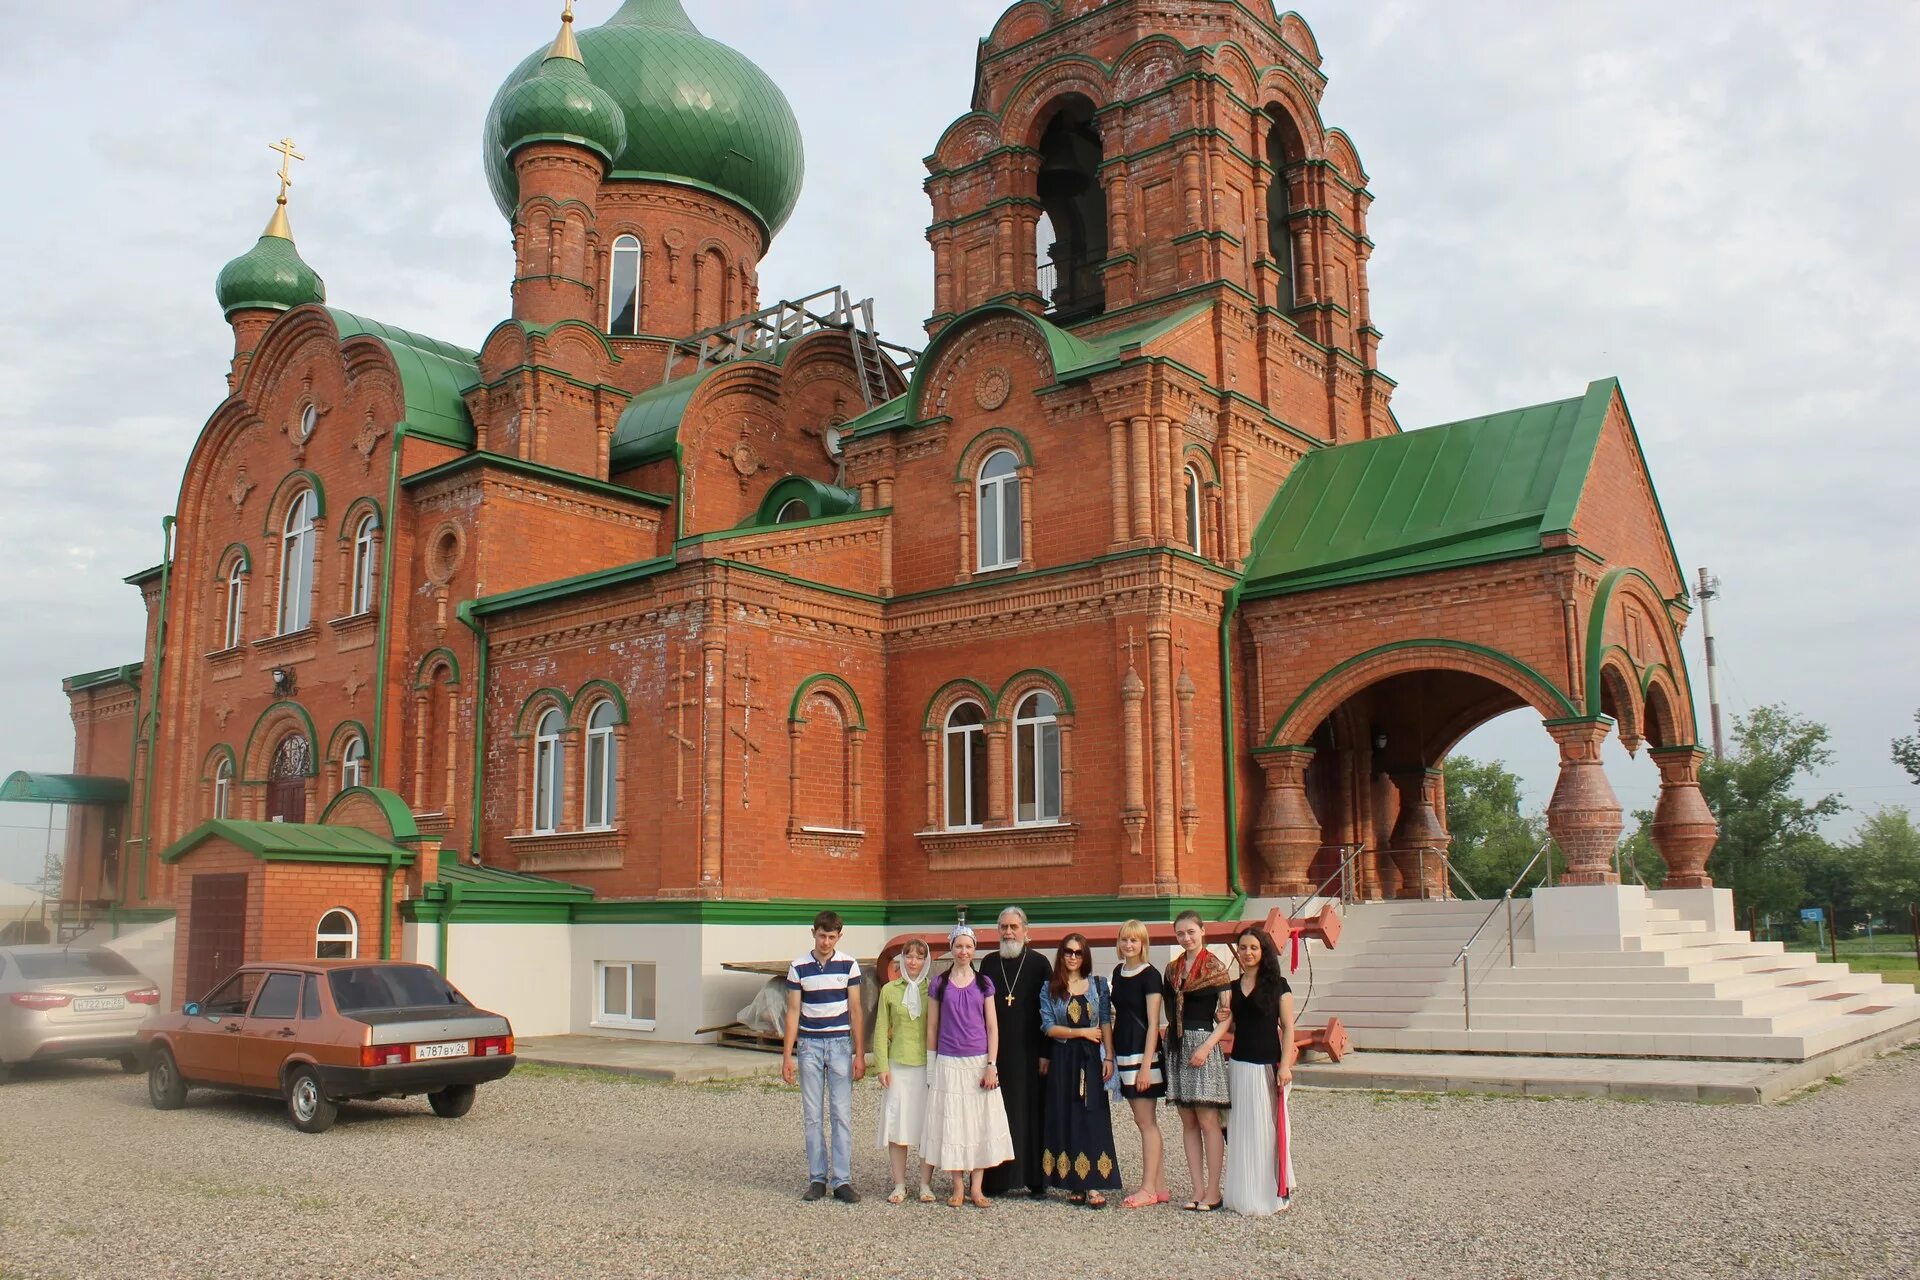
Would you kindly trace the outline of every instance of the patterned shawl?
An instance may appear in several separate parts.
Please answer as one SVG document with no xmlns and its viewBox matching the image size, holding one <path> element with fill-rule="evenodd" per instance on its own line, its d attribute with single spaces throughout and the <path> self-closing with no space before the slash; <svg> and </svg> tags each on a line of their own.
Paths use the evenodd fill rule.
<svg viewBox="0 0 1920 1280">
<path fill-rule="evenodd" d="M 1177 994 L 1170 1013 L 1171 1033 L 1175 1044 L 1183 1033 L 1185 997 L 1188 993 L 1226 987 L 1231 981 L 1226 965 L 1204 945 L 1191 960 L 1184 951 L 1170 963 L 1165 973 L 1165 981 L 1168 988 Z"/>
</svg>

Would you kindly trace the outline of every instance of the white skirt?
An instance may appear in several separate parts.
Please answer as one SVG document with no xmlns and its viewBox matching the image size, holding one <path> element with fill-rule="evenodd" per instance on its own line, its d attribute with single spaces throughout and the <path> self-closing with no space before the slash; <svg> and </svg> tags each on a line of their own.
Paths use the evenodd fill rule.
<svg viewBox="0 0 1920 1280">
<path fill-rule="evenodd" d="M 1287 1207 L 1278 1194 L 1277 1165 L 1283 1145 L 1286 1153 L 1286 1184 L 1290 1195 L 1298 1189 L 1291 1152 L 1290 1117 L 1276 1124 L 1274 1078 L 1272 1066 L 1228 1060 L 1226 1065 L 1232 1103 L 1222 1193 L 1224 1207 L 1246 1216 L 1269 1216 Z"/>
<path fill-rule="evenodd" d="M 926 1067 L 891 1064 L 890 1069 L 892 1082 L 885 1092 L 879 1127 L 878 1145 L 883 1148 L 889 1145 L 916 1146 L 921 1142 L 928 1101 L 929 1090 Z"/>
<path fill-rule="evenodd" d="M 981 1082 L 987 1062 L 986 1055 L 959 1058 L 930 1055 L 928 1106 L 919 1146 L 923 1160 L 938 1169 L 952 1171 L 989 1168 L 1012 1160 L 1014 1151 L 1003 1095 L 999 1089 L 982 1089 Z"/>
</svg>

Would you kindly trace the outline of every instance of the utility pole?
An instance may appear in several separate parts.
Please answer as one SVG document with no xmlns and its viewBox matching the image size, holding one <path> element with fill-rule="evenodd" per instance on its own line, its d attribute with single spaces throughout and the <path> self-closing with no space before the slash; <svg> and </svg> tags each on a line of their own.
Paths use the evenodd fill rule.
<svg viewBox="0 0 1920 1280">
<path fill-rule="evenodd" d="M 1724 758 L 1724 747 L 1715 642 L 1710 613 L 1709 602 L 1719 594 L 1719 579 L 1711 576 L 1705 566 L 1698 569 L 1699 578 L 1697 594 L 1701 604 L 1701 616 L 1704 635 L 1713 749 L 1716 760 Z"/>
</svg>

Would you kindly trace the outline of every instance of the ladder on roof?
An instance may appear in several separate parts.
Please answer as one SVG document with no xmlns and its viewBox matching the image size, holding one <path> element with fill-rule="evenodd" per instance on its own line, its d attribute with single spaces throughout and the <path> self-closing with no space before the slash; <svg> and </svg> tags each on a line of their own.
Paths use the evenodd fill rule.
<svg viewBox="0 0 1920 1280">
<path fill-rule="evenodd" d="M 854 303 L 844 286 L 835 286 L 795 300 L 788 300 L 673 343 L 663 374 L 662 383 L 739 359 L 773 356 L 781 346 L 820 330 L 839 330 L 848 334 L 863 399 L 869 409 L 894 398 L 894 378 L 904 383 L 919 358 L 919 351 L 879 339 L 875 328 L 872 298 Z"/>
<path fill-rule="evenodd" d="M 868 299 L 857 305 L 861 324 L 850 327 L 850 339 L 866 405 L 871 409 L 893 398 L 891 386 L 886 376 L 885 357 L 880 348 L 877 336 L 874 331 L 872 299 Z"/>
</svg>

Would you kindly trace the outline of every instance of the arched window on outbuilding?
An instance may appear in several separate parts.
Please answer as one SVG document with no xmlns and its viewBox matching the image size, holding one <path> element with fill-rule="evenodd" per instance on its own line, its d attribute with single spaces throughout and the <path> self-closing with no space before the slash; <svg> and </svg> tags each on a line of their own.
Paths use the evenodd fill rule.
<svg viewBox="0 0 1920 1280">
<path fill-rule="evenodd" d="M 358 959 L 358 922 L 352 912 L 343 908 L 336 908 L 324 913 L 316 930 L 315 958 L 320 959 Z"/>
</svg>

